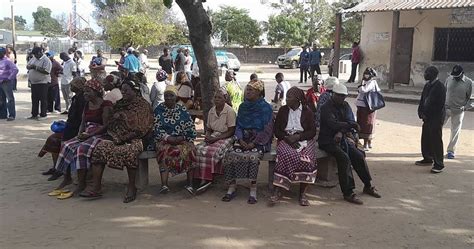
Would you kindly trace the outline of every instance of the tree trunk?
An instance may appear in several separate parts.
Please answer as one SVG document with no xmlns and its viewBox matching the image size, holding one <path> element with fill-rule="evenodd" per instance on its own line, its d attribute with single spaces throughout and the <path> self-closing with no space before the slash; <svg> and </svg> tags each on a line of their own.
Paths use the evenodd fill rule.
<svg viewBox="0 0 474 249">
<path fill-rule="evenodd" d="M 215 90 L 220 88 L 217 63 L 214 49 L 211 43 L 211 39 L 212 25 L 208 16 L 203 6 L 201 1 L 189 0 L 176 0 L 176 2 L 183 12 L 186 19 L 189 30 L 189 36 L 199 68 L 199 72 L 201 81 L 202 105 L 205 121 L 207 121 L 207 115 L 213 104 L 213 98 Z"/>
</svg>

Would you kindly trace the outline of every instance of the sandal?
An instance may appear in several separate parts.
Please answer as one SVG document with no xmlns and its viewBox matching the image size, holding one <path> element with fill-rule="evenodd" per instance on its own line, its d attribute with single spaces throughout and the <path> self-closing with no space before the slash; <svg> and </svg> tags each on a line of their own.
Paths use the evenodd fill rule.
<svg viewBox="0 0 474 249">
<path fill-rule="evenodd" d="M 186 186 L 185 187 L 185 188 L 188 192 L 189 193 L 192 195 L 195 195 L 195 191 L 193 187 L 188 185 Z"/>
<path fill-rule="evenodd" d="M 137 191 L 135 188 L 135 192 L 134 190 L 132 195 L 128 195 L 128 193 L 124 196 L 123 203 L 129 203 L 135 200 L 136 198 Z"/>
<path fill-rule="evenodd" d="M 269 205 L 272 206 L 276 204 L 281 200 L 279 199 L 283 196 L 282 195 L 280 191 L 278 191 L 275 193 L 271 196 L 270 195 L 269 201 Z"/>
<path fill-rule="evenodd" d="M 250 204 L 256 204 L 257 202 L 257 201 L 256 197 L 250 196 L 249 197 L 247 203 Z"/>
<path fill-rule="evenodd" d="M 95 199 L 96 198 L 101 198 L 102 196 L 102 194 L 101 193 L 90 190 L 88 191 L 84 191 L 79 194 L 79 196 L 87 198 Z"/>
<path fill-rule="evenodd" d="M 62 193 L 58 196 L 57 197 L 58 200 L 63 200 L 68 199 L 74 196 L 74 193 L 72 192 L 64 192 L 66 193 Z"/>
<path fill-rule="evenodd" d="M 48 192 L 48 196 L 58 196 L 64 193 L 67 193 L 72 191 L 61 189 L 56 189 L 54 190 L 49 193 Z"/>
<path fill-rule="evenodd" d="M 301 198 L 300 196 L 299 203 L 302 207 L 303 206 L 309 206 L 310 204 L 306 196 L 302 196 Z"/>
<path fill-rule="evenodd" d="M 228 194 L 228 193 L 223 196 L 221 200 L 225 202 L 229 202 L 236 197 L 236 192 L 231 193 L 233 194 Z"/>
<path fill-rule="evenodd" d="M 165 194 L 169 192 L 170 190 L 168 186 L 164 185 L 160 188 L 159 193 L 161 194 Z"/>
</svg>

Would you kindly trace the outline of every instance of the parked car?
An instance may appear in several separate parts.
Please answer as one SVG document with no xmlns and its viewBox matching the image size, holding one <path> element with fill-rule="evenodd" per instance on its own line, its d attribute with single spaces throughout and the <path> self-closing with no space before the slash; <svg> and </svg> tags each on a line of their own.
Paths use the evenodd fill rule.
<svg viewBox="0 0 474 249">
<path fill-rule="evenodd" d="M 277 61 L 279 68 L 286 68 L 284 67 L 294 68 L 292 69 L 299 67 L 300 52 L 301 53 L 303 51 L 302 48 L 293 48 L 285 54 L 283 55 L 278 56 Z"/>
<path fill-rule="evenodd" d="M 229 69 L 233 69 L 234 71 L 238 71 L 240 70 L 241 64 L 238 58 L 233 53 L 227 52 L 226 51 L 226 55 L 228 59 L 227 66 Z"/>
</svg>

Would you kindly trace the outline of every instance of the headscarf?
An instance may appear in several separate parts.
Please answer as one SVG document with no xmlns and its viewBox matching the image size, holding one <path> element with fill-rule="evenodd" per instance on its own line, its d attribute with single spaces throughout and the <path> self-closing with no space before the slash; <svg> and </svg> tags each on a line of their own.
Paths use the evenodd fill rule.
<svg viewBox="0 0 474 249">
<path fill-rule="evenodd" d="M 260 80 L 256 79 L 253 80 L 248 83 L 248 86 L 250 86 L 255 89 L 261 92 L 265 91 L 264 90 L 264 82 Z"/>
<path fill-rule="evenodd" d="M 288 90 L 286 95 L 287 97 L 290 96 L 297 99 L 303 106 L 306 105 L 306 100 L 304 91 L 300 89 L 299 88 L 294 86 L 295 87 L 292 87 Z"/>
<path fill-rule="evenodd" d="M 90 88 L 97 92 L 103 93 L 104 91 L 104 90 L 100 81 L 96 79 L 93 79 L 86 81 L 85 86 Z"/>
<path fill-rule="evenodd" d="M 122 83 L 125 85 L 131 86 L 129 87 L 137 93 L 140 93 L 141 91 L 140 84 L 134 81 L 130 80 L 126 80 Z"/>
<path fill-rule="evenodd" d="M 167 93 L 165 92 L 170 92 L 174 94 L 176 97 L 178 93 L 176 86 L 172 85 L 167 85 L 164 92 Z"/>
<path fill-rule="evenodd" d="M 168 76 L 165 70 L 160 70 L 156 73 L 156 77 L 157 81 L 164 81 L 166 80 Z"/>
<path fill-rule="evenodd" d="M 87 80 L 85 79 L 87 78 L 81 77 L 77 77 L 75 78 L 70 82 L 71 86 L 75 86 L 74 87 L 81 90 L 82 91 L 84 90 L 85 84 Z"/>
<path fill-rule="evenodd" d="M 109 74 L 109 75 L 105 77 L 104 82 L 105 83 L 109 83 L 113 85 L 115 87 L 120 87 L 122 85 L 122 81 L 120 77 L 116 75 L 112 74 Z"/>
<path fill-rule="evenodd" d="M 263 130 L 267 124 L 272 120 L 273 110 L 270 104 L 268 104 L 262 96 L 258 100 L 254 101 L 250 101 L 246 100 L 239 106 L 237 118 L 237 124 L 240 128 L 245 129 L 255 129 L 259 132 Z M 263 82 L 259 80 L 255 80 L 250 82 L 249 82 L 248 86 L 254 88 L 262 93 L 264 91 L 263 86 Z"/>
</svg>

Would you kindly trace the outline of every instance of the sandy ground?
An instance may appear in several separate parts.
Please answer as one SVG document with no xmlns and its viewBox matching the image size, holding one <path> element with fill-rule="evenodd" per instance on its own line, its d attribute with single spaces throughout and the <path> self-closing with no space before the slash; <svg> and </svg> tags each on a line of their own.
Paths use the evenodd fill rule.
<svg viewBox="0 0 474 249">
<path fill-rule="evenodd" d="M 17 120 L 13 122 L 0 121 L 0 163 L 1 167 L 0 208 L 0 248 L 7 248 L 472 248 L 474 244 L 473 150 L 474 140 L 474 112 L 466 113 L 464 128 L 458 146 L 457 159 L 446 161 L 445 173 L 434 175 L 429 173 L 429 167 L 420 167 L 413 164 L 420 156 L 419 150 L 421 128 L 414 105 L 391 103 L 378 113 L 377 134 L 373 149 L 367 158 L 375 184 L 384 198 L 377 199 L 362 195 L 364 206 L 357 206 L 343 201 L 339 187 L 328 189 L 313 186 L 309 192 L 311 207 L 300 207 L 297 203 L 297 190 L 296 186 L 282 203 L 272 208 L 267 207 L 266 202 L 269 195 L 266 189 L 267 164 L 263 163 L 259 174 L 259 204 L 247 205 L 248 188 L 246 182 L 240 182 L 237 198 L 228 204 L 219 200 L 226 190 L 221 180 L 204 194 L 191 198 L 184 189 L 185 177 L 178 176 L 171 179 L 171 194 L 158 195 L 159 183 L 158 169 L 154 161 L 150 163 L 150 186 L 139 194 L 137 200 L 129 205 L 121 202 L 125 189 L 126 173 L 111 169 L 106 170 L 104 176 L 104 198 L 93 201 L 77 198 L 61 201 L 47 195 L 60 181 L 49 182 L 40 173 L 52 165 L 49 156 L 39 159 L 36 155 L 48 135 L 50 122 L 65 117 L 53 114 L 47 120 L 39 122 L 26 120 L 30 109 L 29 91 L 25 82 L 20 82 L 19 91 L 15 94 L 17 101 Z M 362 184 L 356 175 L 356 193 L 362 192 Z M 445 142 L 449 137 L 449 124 L 443 131 Z M 242 78 L 247 78 L 254 66 L 244 72 Z M 274 72 L 268 72 L 268 78 L 273 77 Z"/>
</svg>

